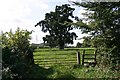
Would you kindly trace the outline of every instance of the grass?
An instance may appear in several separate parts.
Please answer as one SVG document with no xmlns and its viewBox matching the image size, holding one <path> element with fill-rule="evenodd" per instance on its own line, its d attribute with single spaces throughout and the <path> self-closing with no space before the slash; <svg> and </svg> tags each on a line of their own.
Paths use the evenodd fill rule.
<svg viewBox="0 0 120 80">
<path fill-rule="evenodd" d="M 65 48 L 65 50 L 60 50 L 56 48 L 52 48 L 54 49 L 36 49 L 34 53 L 35 66 L 33 66 L 31 76 L 32 74 L 33 78 L 67 78 L 71 79 L 78 78 L 118 78 L 120 76 L 120 72 L 113 71 L 108 68 L 100 69 L 102 68 L 94 67 L 95 68 L 91 67 L 87 68 L 83 66 L 77 65 L 76 56 L 76 51 L 79 50 L 81 54 L 83 50 L 84 49 L 86 50 L 86 53 L 90 53 L 93 54 L 94 52 L 94 48 L 69 48 Z"/>
<path fill-rule="evenodd" d="M 35 63 L 41 65 L 39 66 L 47 67 L 55 65 L 65 65 L 70 66 L 68 65 L 73 65 L 77 64 L 77 55 L 76 57 L 77 50 L 82 54 L 83 49 L 86 49 L 84 48 L 65 48 L 64 50 L 60 50 L 56 48 L 52 48 L 54 49 L 36 49 L 34 53 L 34 57 Z M 93 54 L 94 52 L 94 48 L 87 48 L 86 50 L 86 54 L 90 53 Z M 81 58 L 82 60 L 82 55 Z"/>
<path fill-rule="evenodd" d="M 94 78 L 98 79 L 96 78 L 102 78 L 104 80 L 104 79 L 107 80 L 110 78 L 115 78 L 117 79 L 115 80 L 119 80 L 116 78 L 119 78 L 120 78 L 120 72 L 110 70 L 109 68 L 104 68 L 104 69 L 96 67 L 92 68 L 94 67 L 85 68 L 87 67 L 81 66 L 76 67 L 74 66 L 61 66 L 57 65 L 53 66 L 52 67 L 47 69 L 39 66 L 40 65 L 37 65 L 33 66 L 31 73 L 32 78 L 36 79 L 43 78 L 58 79 L 58 78 L 61 79 L 65 78 L 66 79 L 72 80 L 78 78 L 92 78 L 90 79 Z"/>
<path fill-rule="evenodd" d="M 75 51 L 50 51 L 46 52 L 45 50 L 45 52 L 43 51 L 41 52 L 36 52 L 34 53 L 34 57 L 35 63 L 39 64 L 39 62 L 41 66 L 52 66 L 56 64 L 58 65 L 58 64 L 62 63 L 65 64 L 63 63 L 70 64 L 72 62 L 74 62 L 75 65 L 76 61 L 76 56 Z"/>
</svg>

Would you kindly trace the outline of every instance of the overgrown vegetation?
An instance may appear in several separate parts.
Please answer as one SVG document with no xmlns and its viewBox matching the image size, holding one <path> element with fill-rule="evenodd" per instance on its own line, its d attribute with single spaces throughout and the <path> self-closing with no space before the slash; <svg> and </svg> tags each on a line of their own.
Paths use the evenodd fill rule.
<svg viewBox="0 0 120 80">
<path fill-rule="evenodd" d="M 2 45 L 1 43 L 2 49 L 2 79 L 21 79 L 29 77 L 29 72 L 30 66 L 34 64 L 33 56 L 33 52 L 31 48 L 30 47 L 29 41 L 30 39 L 30 34 L 33 33 L 26 30 L 21 30 L 18 28 L 15 32 L 14 34 L 12 31 L 4 33 L 2 33 Z"/>
<path fill-rule="evenodd" d="M 73 16 L 73 14 L 74 8 L 71 8 L 69 4 L 65 4 L 61 6 L 56 6 L 55 10 L 54 12 L 46 13 L 45 15 L 45 19 L 37 23 L 35 26 L 39 26 L 38 25 L 42 27 L 42 31 L 45 32 L 49 31 L 50 35 L 46 35 L 46 37 L 43 37 L 44 42 L 47 47 L 49 46 L 52 48 L 45 48 L 42 45 L 42 49 L 35 49 L 40 46 L 32 44 L 31 47 L 29 42 L 30 38 L 31 31 L 17 29 L 14 34 L 12 31 L 4 33 L 0 36 L 0 45 L 2 48 L 2 78 L 5 79 L 28 79 L 32 78 L 36 79 L 41 78 L 65 78 L 69 79 L 82 78 L 120 78 L 120 2 L 115 3 L 107 2 L 95 2 L 97 3 L 91 2 L 83 2 L 81 3 L 77 2 L 73 2 L 74 5 L 80 6 L 86 9 L 87 12 L 82 15 L 88 16 L 87 17 L 86 21 L 88 21 L 88 25 L 87 23 L 83 23 L 83 20 L 81 20 L 77 17 Z M 80 50 L 81 54 L 83 52 L 81 50 L 85 49 L 89 51 L 87 52 L 92 54 L 95 48 L 97 49 L 97 64 L 94 68 L 90 66 L 86 67 L 80 65 L 76 65 L 76 50 Z M 64 49 L 66 43 L 69 44 L 69 43 L 73 44 L 73 40 L 76 39 L 77 35 L 73 32 L 72 33 L 69 31 L 74 29 L 72 28 L 76 28 L 81 29 L 82 33 L 86 33 L 90 35 L 90 36 L 84 38 L 83 44 L 79 43 L 78 43 L 76 47 L 96 47 L 94 48 L 66 48 Z M 74 23 L 71 18 L 73 18 L 78 22 Z M 44 68 L 46 64 L 49 64 L 47 69 Z M 59 46 L 59 49 L 52 47 L 57 47 L 55 46 Z M 63 63 L 68 65 L 59 65 Z M 34 50 L 34 54 L 33 56 L 33 52 Z M 35 65 L 34 63 L 35 60 Z"/>
<path fill-rule="evenodd" d="M 85 68 L 87 67 L 81 67 L 83 66 L 76 68 L 73 67 L 75 66 L 66 66 L 68 67 L 62 66 L 56 66 L 52 68 L 54 70 L 53 74 L 52 74 L 47 77 L 52 78 L 62 78 L 60 79 L 64 78 L 69 79 L 73 79 L 71 80 L 78 78 L 119 78 L 120 74 L 119 76 L 120 73 L 118 72 L 113 71 L 108 68 L 102 69 L 97 67 L 93 68 L 94 67 Z"/>
<path fill-rule="evenodd" d="M 87 54 L 88 53 L 93 53 L 94 49 L 94 48 L 73 48 L 69 49 L 65 48 L 65 49 L 61 51 L 61 50 L 55 48 L 53 49 L 36 49 L 34 53 L 35 64 L 39 64 L 39 66 L 44 66 L 42 67 L 38 67 L 37 65 L 37 70 L 34 66 L 34 72 L 30 75 L 34 75 L 34 78 L 50 78 L 55 79 L 53 78 L 62 79 L 68 79 L 72 80 L 78 78 L 119 78 L 120 74 L 120 72 L 116 71 L 112 71 L 110 68 L 110 67 L 105 68 L 97 67 L 99 66 L 93 67 L 88 67 L 90 68 L 81 65 L 77 65 L 76 58 L 73 60 L 72 61 L 76 62 L 74 64 L 72 63 L 66 62 L 66 60 L 70 60 L 71 61 L 72 57 L 75 56 L 76 56 L 76 53 L 75 53 L 77 49 L 82 53 L 82 50 L 85 49 L 86 49 Z M 63 63 L 67 65 L 60 65 Z M 58 60 L 55 58 L 60 58 L 59 60 Z M 48 66 L 46 69 L 46 65 L 47 66 L 49 65 L 49 69 Z M 61 64 L 56 64 L 60 62 Z M 72 56 L 71 55 L 74 53 L 74 55 Z M 51 58 L 52 59 L 47 59 L 47 58 Z M 41 71 L 43 72 L 41 75 Z M 44 62 L 41 61 L 45 60 L 44 61 Z M 66 59 L 61 59 L 64 58 Z M 64 55 L 65 54 L 67 55 Z M 46 62 L 47 61 L 49 62 Z"/>
<path fill-rule="evenodd" d="M 120 2 L 80 2 L 82 3 L 77 2 L 73 2 L 75 5 L 83 7 L 87 12 L 83 14 L 87 17 L 86 20 L 89 23 L 83 26 L 80 25 L 81 21 L 76 23 L 77 27 L 79 25 L 81 26 L 79 27 L 82 31 L 83 33 L 87 33 L 91 35 L 88 39 L 90 39 L 86 42 L 88 46 L 89 43 L 88 42 L 92 43 L 93 46 L 97 47 L 98 51 L 99 58 L 98 56 L 98 58 L 100 62 L 99 63 L 101 67 L 106 67 L 111 66 L 111 70 L 112 69 L 120 70 Z"/>
</svg>

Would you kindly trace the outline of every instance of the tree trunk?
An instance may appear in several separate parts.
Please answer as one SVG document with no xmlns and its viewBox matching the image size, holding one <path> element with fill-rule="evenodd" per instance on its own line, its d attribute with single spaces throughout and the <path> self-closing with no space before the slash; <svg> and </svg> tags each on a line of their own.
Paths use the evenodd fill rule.
<svg viewBox="0 0 120 80">
<path fill-rule="evenodd" d="M 64 49 L 64 41 L 62 40 L 60 40 L 59 45 L 59 49 Z"/>
<path fill-rule="evenodd" d="M 60 44 L 59 47 L 59 49 L 64 49 L 64 45 Z"/>
</svg>

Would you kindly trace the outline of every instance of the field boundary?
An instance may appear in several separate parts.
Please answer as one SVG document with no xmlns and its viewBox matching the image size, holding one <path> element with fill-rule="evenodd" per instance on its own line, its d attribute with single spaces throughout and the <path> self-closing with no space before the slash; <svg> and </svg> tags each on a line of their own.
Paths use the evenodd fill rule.
<svg viewBox="0 0 120 80">
<path fill-rule="evenodd" d="M 34 54 L 34 58 L 35 64 L 39 64 L 39 65 L 44 67 L 48 66 L 46 67 L 50 66 L 48 67 L 55 65 L 61 65 L 68 66 L 72 65 L 81 64 L 82 62 L 82 55 L 84 54 L 80 54 L 84 51 L 81 49 L 77 50 L 79 49 L 74 49 L 73 51 L 71 50 L 60 50 L 62 51 L 58 50 L 58 51 L 53 50 L 49 51 L 45 51 L 41 50 L 42 51 L 38 50 L 41 52 L 35 52 Z M 92 56 L 93 55 L 94 49 L 93 50 L 91 49 L 86 49 L 86 55 L 89 55 L 89 52 Z M 79 55 L 77 54 L 79 51 Z M 93 59 L 92 57 L 91 59 Z"/>
</svg>

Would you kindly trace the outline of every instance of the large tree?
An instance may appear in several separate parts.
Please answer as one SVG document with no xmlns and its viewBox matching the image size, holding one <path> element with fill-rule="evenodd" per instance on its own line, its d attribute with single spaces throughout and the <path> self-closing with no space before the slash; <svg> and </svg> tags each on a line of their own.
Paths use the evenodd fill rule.
<svg viewBox="0 0 120 80">
<path fill-rule="evenodd" d="M 73 30 L 72 24 L 68 24 L 68 23 L 72 23 L 73 22 L 71 18 L 70 20 L 70 16 L 72 18 L 74 18 L 73 13 L 73 12 L 75 9 L 70 7 L 70 5 L 66 4 L 65 4 L 61 6 L 56 6 L 55 10 L 54 12 L 46 13 L 45 15 L 45 19 L 39 22 L 34 26 L 37 26 L 38 25 L 42 27 L 42 31 L 45 32 L 47 32 L 48 31 L 50 35 L 49 34 L 49 39 L 48 37 L 44 37 L 44 41 L 45 39 L 49 44 L 49 42 L 56 43 L 58 46 L 59 44 L 59 48 L 61 49 L 64 49 L 64 46 L 67 42 L 69 45 L 69 43 L 73 44 L 73 39 L 74 39 L 78 36 L 73 32 L 71 33 L 68 31 Z"/>
<path fill-rule="evenodd" d="M 89 18 L 86 20 L 89 20 L 89 25 L 84 27 L 84 29 L 82 26 L 81 30 L 82 28 L 84 33 L 85 30 L 85 32 L 89 32 L 92 36 L 91 38 L 93 42 L 97 47 L 98 49 L 98 53 L 101 54 L 100 61 L 103 61 L 104 66 L 110 63 L 114 64 L 114 66 L 119 65 L 120 63 L 120 2 L 82 2 L 84 3 L 73 2 L 77 5 L 84 7 L 89 12 L 84 14 L 85 15 Z"/>
</svg>

